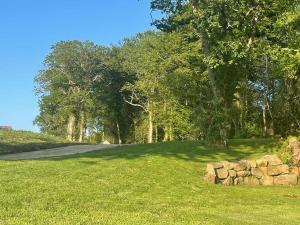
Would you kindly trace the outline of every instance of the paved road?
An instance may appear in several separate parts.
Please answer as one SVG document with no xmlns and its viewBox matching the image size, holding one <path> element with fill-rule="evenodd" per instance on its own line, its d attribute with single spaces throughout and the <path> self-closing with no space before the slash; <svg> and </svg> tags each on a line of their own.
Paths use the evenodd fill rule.
<svg viewBox="0 0 300 225">
<path fill-rule="evenodd" d="M 121 145 L 116 145 L 112 144 L 108 145 L 101 144 L 99 145 L 79 145 L 63 147 L 49 149 L 37 151 L 29 152 L 18 153 L 5 155 L 0 156 L 0 160 L 17 160 L 30 159 L 34 159 L 48 157 L 60 156 L 71 155 L 77 154 L 84 153 L 96 150 L 112 148 L 118 147 Z"/>
</svg>

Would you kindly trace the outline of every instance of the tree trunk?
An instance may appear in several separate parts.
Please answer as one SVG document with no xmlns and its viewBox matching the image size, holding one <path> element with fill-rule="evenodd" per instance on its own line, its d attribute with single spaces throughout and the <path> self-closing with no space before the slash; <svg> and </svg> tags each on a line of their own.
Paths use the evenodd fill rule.
<svg viewBox="0 0 300 225">
<path fill-rule="evenodd" d="M 268 135 L 272 137 L 273 139 L 275 134 L 274 129 L 274 124 L 272 119 L 270 123 L 270 128 L 268 130 Z"/>
<path fill-rule="evenodd" d="M 207 67 L 208 76 L 210 85 L 212 89 L 214 100 L 215 101 L 213 102 L 218 101 L 218 94 L 216 82 L 216 75 L 213 70 L 209 67 Z M 208 39 L 206 35 L 202 32 L 196 31 L 198 33 L 200 41 L 201 41 L 203 54 L 207 57 L 208 57 L 210 53 Z M 194 0 L 191 0 L 192 8 L 193 8 L 194 16 L 197 16 L 198 7 L 198 1 Z"/>
<path fill-rule="evenodd" d="M 163 141 L 166 142 L 169 140 L 169 133 L 167 125 L 164 129 L 164 137 Z"/>
<path fill-rule="evenodd" d="M 136 121 L 135 120 L 133 121 L 134 125 L 134 143 L 137 144 L 138 142 L 137 141 L 137 137 L 136 133 L 137 129 Z"/>
<path fill-rule="evenodd" d="M 79 138 L 78 140 L 81 144 L 84 140 L 85 134 L 85 117 L 84 112 L 80 112 L 80 117 L 79 132 Z"/>
<path fill-rule="evenodd" d="M 153 143 L 153 117 L 152 119 L 153 115 L 151 110 L 149 110 L 148 115 L 148 143 Z"/>
<path fill-rule="evenodd" d="M 67 128 L 67 140 L 69 141 L 73 141 L 74 139 L 73 140 L 74 132 L 75 116 L 71 113 L 70 115 L 69 113 Z"/>
<path fill-rule="evenodd" d="M 169 140 L 172 141 L 174 140 L 173 129 L 172 125 L 170 125 L 169 128 Z"/>
<path fill-rule="evenodd" d="M 121 145 L 122 143 L 120 132 L 120 129 L 118 121 L 117 124 L 117 128 L 118 140 L 118 144 Z"/>
<path fill-rule="evenodd" d="M 273 138 L 274 136 L 274 132 L 275 134 L 274 129 L 274 124 L 273 115 L 271 111 L 269 103 L 267 97 L 266 98 L 266 104 L 270 117 L 270 127 L 268 131 L 268 135 L 272 137 Z"/>
<path fill-rule="evenodd" d="M 174 140 L 174 136 L 173 129 L 172 125 L 169 125 L 165 127 L 164 130 L 164 137 L 163 141 L 165 142 L 169 141 L 173 141 Z"/>
<path fill-rule="evenodd" d="M 218 89 L 216 81 L 216 74 L 213 70 L 213 69 L 208 66 L 207 69 L 208 76 L 208 80 L 210 85 L 213 96 L 213 98 L 212 103 L 216 111 L 218 114 L 220 110 L 220 106 L 221 102 L 220 103 L 221 96 Z M 200 31 L 195 29 L 195 31 L 198 35 L 199 36 L 199 40 L 201 43 L 202 51 L 205 57 L 209 57 L 210 56 L 210 52 L 209 41 L 207 36 L 204 31 Z M 193 9 L 194 16 L 197 18 L 199 9 L 199 1 L 195 0 L 190 0 L 191 5 Z M 218 123 L 219 131 L 221 135 L 221 139 L 225 138 L 225 140 L 220 140 L 225 143 L 226 143 L 226 136 L 223 135 L 224 131 L 224 127 L 222 123 Z"/>
<path fill-rule="evenodd" d="M 156 124 L 155 129 L 155 141 L 157 144 L 158 140 L 158 126 Z"/>
<path fill-rule="evenodd" d="M 238 118 L 234 118 L 233 117 L 232 122 L 234 126 L 235 133 L 234 136 L 235 138 L 239 138 L 240 136 L 240 132 L 239 119 Z"/>
<path fill-rule="evenodd" d="M 243 84 L 244 85 L 240 87 L 243 89 L 241 96 L 241 110 L 239 124 L 240 124 L 240 128 L 243 132 L 245 129 L 245 122 L 247 117 L 248 109 L 247 91 L 247 86 L 246 86 Z"/>
<path fill-rule="evenodd" d="M 104 123 L 102 126 L 102 144 L 105 140 L 105 136 Z"/>
<path fill-rule="evenodd" d="M 267 133 L 267 128 L 266 113 L 266 107 L 264 104 L 263 109 L 263 136 L 266 137 Z"/>
</svg>

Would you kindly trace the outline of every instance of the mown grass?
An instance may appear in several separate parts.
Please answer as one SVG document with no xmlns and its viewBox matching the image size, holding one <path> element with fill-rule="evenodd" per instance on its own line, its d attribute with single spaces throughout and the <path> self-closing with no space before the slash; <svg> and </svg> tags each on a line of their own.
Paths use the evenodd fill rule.
<svg viewBox="0 0 300 225">
<path fill-rule="evenodd" d="M 27 131 L 8 131 L 0 130 L 0 155 L 13 153 L 33 151 L 44 149 L 59 147 L 66 146 L 70 145 L 71 143 L 61 138 L 50 135 L 44 134 L 35 133 Z"/>
<path fill-rule="evenodd" d="M 20 161 L 0 161 L 0 224 L 8 225 L 13 224 L 109 224 L 114 225 L 169 224 L 173 225 L 206 224 L 237 224 L 299 224 L 300 218 L 300 187 L 265 187 L 261 186 L 253 187 L 240 186 L 230 187 L 208 184 L 202 178 L 205 172 L 205 167 L 208 162 L 223 160 L 237 160 L 243 158 L 254 158 L 275 151 L 278 147 L 278 143 L 274 141 L 256 140 L 233 141 L 229 150 L 206 147 L 196 142 L 178 142 L 159 144 L 127 146 L 114 149 L 97 151 L 81 155 L 34 160 Z"/>
</svg>

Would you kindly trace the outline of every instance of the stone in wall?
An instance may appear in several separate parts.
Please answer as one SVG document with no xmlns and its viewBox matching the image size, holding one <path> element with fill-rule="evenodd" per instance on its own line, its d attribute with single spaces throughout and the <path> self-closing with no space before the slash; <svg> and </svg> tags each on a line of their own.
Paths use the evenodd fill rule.
<svg viewBox="0 0 300 225">
<path fill-rule="evenodd" d="M 244 177 L 252 175 L 251 174 L 251 172 L 246 170 L 241 170 L 243 171 L 238 171 L 237 174 L 238 177 Z"/>
<path fill-rule="evenodd" d="M 298 183 L 298 179 L 297 175 L 293 174 L 283 174 L 285 175 L 274 176 L 274 184 L 277 185 L 296 185 Z"/>
<path fill-rule="evenodd" d="M 229 177 L 232 177 L 233 179 L 237 177 L 237 172 L 234 170 L 229 170 Z"/>
<path fill-rule="evenodd" d="M 234 185 L 240 185 L 244 183 L 244 178 L 242 177 L 238 177 L 234 179 Z"/>
<path fill-rule="evenodd" d="M 242 184 L 247 185 L 259 185 L 260 183 L 259 179 L 254 176 L 248 176 L 244 178 L 244 183 Z"/>
<path fill-rule="evenodd" d="M 267 167 L 267 174 L 270 176 L 275 176 L 283 174 L 288 174 L 289 172 L 289 166 L 287 165 L 283 164 L 281 165 L 274 165 L 276 166 L 271 165 Z"/>
<path fill-rule="evenodd" d="M 259 168 L 253 167 L 251 169 L 251 174 L 257 178 L 260 179 L 265 175 L 263 173 Z"/>
<path fill-rule="evenodd" d="M 275 177 L 266 175 L 262 177 L 260 181 L 260 185 L 261 184 L 265 186 L 269 186 L 274 185 L 274 178 Z"/>
<path fill-rule="evenodd" d="M 226 179 L 229 175 L 229 171 L 228 170 L 224 168 L 221 168 L 216 170 L 216 174 L 217 174 L 219 179 L 221 180 Z"/>
<path fill-rule="evenodd" d="M 227 177 L 226 179 L 222 180 L 221 181 L 223 185 L 227 185 L 227 186 L 235 184 L 234 183 L 234 179 L 231 177 Z"/>
</svg>

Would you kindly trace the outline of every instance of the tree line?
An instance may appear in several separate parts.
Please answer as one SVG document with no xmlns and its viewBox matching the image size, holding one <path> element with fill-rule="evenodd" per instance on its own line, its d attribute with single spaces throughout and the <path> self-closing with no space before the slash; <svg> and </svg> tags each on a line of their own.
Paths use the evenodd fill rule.
<svg viewBox="0 0 300 225">
<path fill-rule="evenodd" d="M 40 113 L 35 120 L 42 132 L 64 137 L 71 141 L 82 141 L 100 142 L 106 140 L 112 143 L 149 143 L 162 141 L 203 139 L 209 142 L 225 144 L 228 138 L 266 137 L 300 135 L 300 0 L 188 0 L 152 0 L 151 10 L 160 12 L 162 16 L 153 22 L 157 30 L 140 33 L 131 38 L 127 38 L 118 46 L 100 46 L 88 41 L 63 41 L 55 44 L 44 62 L 44 67 L 36 77 L 36 92 L 39 96 Z"/>
</svg>

